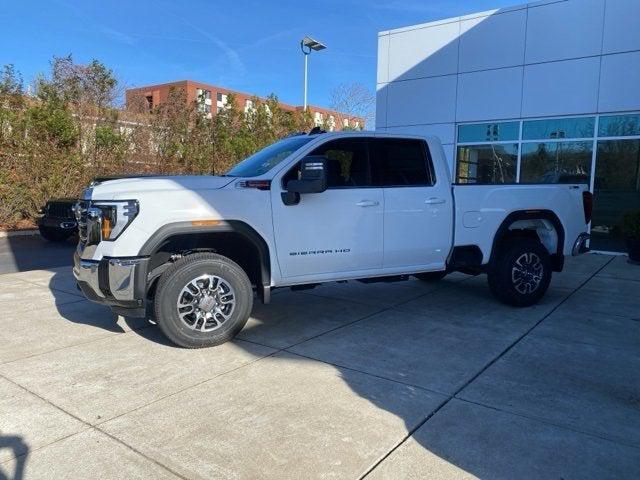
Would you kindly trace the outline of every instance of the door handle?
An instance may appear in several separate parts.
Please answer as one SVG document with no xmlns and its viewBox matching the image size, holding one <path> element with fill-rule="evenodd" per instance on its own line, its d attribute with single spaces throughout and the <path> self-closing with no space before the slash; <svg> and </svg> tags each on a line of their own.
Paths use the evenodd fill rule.
<svg viewBox="0 0 640 480">
<path fill-rule="evenodd" d="M 432 197 L 425 200 L 425 204 L 433 205 L 438 204 L 443 204 L 447 201 L 446 200 L 442 198 Z"/>
<path fill-rule="evenodd" d="M 356 205 L 360 207 L 365 207 L 378 206 L 380 202 L 376 201 L 367 200 L 363 200 L 356 203 Z"/>
</svg>

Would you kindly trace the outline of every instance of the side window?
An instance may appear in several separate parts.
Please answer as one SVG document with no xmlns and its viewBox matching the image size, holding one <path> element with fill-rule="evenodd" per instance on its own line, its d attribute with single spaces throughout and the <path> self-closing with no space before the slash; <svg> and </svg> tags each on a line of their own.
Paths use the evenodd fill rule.
<svg viewBox="0 0 640 480">
<path fill-rule="evenodd" d="M 340 139 L 325 143 L 312 152 L 311 155 L 323 155 L 327 160 L 328 188 L 344 188 L 363 187 L 371 185 L 370 176 L 370 171 L 368 157 L 368 148 L 366 139 Z"/>
<path fill-rule="evenodd" d="M 372 176 L 374 185 L 381 186 L 430 186 L 434 184 L 435 180 L 427 145 L 424 141 L 408 139 L 373 139 L 372 144 Z"/>
<path fill-rule="evenodd" d="M 287 183 L 291 180 L 299 180 L 300 178 L 300 162 L 298 162 L 283 176 L 282 181 L 282 186 L 285 190 L 286 189 Z"/>
</svg>

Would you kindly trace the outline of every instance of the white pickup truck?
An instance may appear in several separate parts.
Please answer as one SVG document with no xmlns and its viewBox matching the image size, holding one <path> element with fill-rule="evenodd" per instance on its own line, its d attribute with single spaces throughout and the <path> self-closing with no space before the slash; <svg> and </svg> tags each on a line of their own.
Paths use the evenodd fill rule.
<svg viewBox="0 0 640 480">
<path fill-rule="evenodd" d="M 226 342 L 242 329 L 252 310 L 254 290 L 261 301 L 268 304 L 272 288 L 311 288 L 319 283 L 342 280 L 387 281 L 413 277 L 432 282 L 455 270 L 473 274 L 486 273 L 492 293 L 502 301 L 515 306 L 528 306 L 538 301 L 548 288 L 553 271 L 562 271 L 564 256 L 586 252 L 592 201 L 586 185 L 452 185 L 447 162 L 439 139 L 366 132 L 334 133 L 311 133 L 287 137 L 247 158 L 222 176 L 156 176 L 97 181 L 85 190 L 75 209 L 81 237 L 74 260 L 74 273 L 81 291 L 90 299 L 110 306 L 117 313 L 127 316 L 145 316 L 147 307 L 153 305 L 158 325 L 170 340 L 183 347 L 204 347 Z"/>
</svg>

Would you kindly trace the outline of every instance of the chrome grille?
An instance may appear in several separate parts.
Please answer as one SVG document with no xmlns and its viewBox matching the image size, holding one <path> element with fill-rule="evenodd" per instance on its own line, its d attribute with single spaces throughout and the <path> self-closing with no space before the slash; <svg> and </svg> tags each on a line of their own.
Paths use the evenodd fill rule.
<svg viewBox="0 0 640 480">
<path fill-rule="evenodd" d="M 88 236 L 87 219 L 87 213 L 90 203 L 89 201 L 85 200 L 79 200 L 74 207 L 74 211 L 76 219 L 78 223 L 79 241 L 82 246 L 86 245 Z"/>
</svg>

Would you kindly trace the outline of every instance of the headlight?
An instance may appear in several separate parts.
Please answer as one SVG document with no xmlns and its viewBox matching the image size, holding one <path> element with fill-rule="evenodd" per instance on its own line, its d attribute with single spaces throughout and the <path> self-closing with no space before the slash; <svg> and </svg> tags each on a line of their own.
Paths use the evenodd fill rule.
<svg viewBox="0 0 640 480">
<path fill-rule="evenodd" d="M 139 210 L 138 202 L 133 200 L 126 201 L 96 201 L 92 202 L 92 207 L 100 209 L 102 218 L 101 228 L 102 240 L 115 240 L 126 228 L 134 219 L 137 215 Z"/>
</svg>

